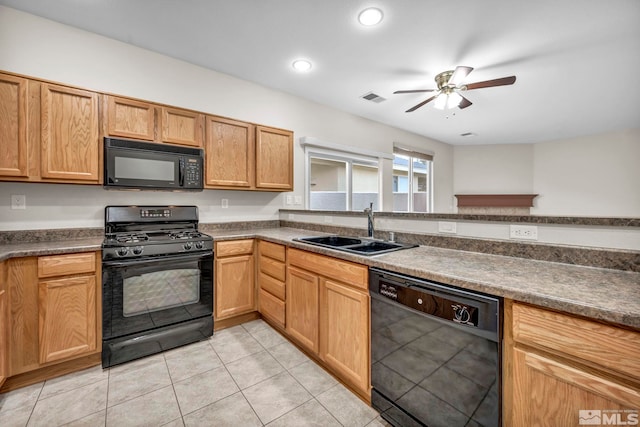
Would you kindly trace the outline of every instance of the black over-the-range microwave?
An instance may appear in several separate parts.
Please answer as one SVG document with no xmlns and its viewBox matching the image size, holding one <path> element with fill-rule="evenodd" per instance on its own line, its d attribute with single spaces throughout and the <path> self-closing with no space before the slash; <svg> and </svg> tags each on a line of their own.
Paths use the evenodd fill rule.
<svg viewBox="0 0 640 427">
<path fill-rule="evenodd" d="M 203 171 L 204 157 L 202 149 L 174 146 L 173 145 L 104 137 L 104 186 L 108 189 L 134 189 L 199 191 L 203 190 Z"/>
</svg>

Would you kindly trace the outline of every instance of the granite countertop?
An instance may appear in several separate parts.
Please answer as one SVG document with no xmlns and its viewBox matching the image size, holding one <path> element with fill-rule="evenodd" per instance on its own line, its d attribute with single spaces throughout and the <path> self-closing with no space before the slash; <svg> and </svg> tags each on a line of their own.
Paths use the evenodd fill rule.
<svg viewBox="0 0 640 427">
<path fill-rule="evenodd" d="M 226 240 L 248 238 L 258 238 L 313 252 L 464 288 L 604 321 L 611 322 L 640 329 L 640 273 L 626 271 L 580 266 L 425 246 L 374 256 L 356 255 L 293 241 L 297 237 L 320 235 L 324 233 L 283 227 L 261 229 L 205 231 L 217 240 Z M 0 261 L 12 257 L 33 256 L 60 253 L 100 250 L 101 238 L 3 245 L 0 249 Z"/>
</svg>

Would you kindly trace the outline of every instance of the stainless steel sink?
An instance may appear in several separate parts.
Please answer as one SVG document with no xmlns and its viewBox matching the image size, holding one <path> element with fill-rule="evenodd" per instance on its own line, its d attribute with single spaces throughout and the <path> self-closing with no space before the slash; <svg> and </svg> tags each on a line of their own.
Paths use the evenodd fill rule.
<svg viewBox="0 0 640 427">
<path fill-rule="evenodd" d="M 371 239 L 332 235 L 330 236 L 304 237 L 292 239 L 296 241 L 337 250 L 367 256 L 371 256 L 410 248 L 416 247 L 419 245 L 404 244 Z"/>
</svg>

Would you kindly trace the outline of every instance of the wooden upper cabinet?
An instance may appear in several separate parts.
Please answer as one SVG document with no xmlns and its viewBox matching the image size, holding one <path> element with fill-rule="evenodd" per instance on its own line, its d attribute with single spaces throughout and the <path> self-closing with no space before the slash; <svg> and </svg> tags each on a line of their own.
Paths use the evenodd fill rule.
<svg viewBox="0 0 640 427">
<path fill-rule="evenodd" d="M 4 74 L 0 74 L 0 176 L 23 177 L 28 177 L 27 111 L 27 95 L 28 79 Z"/>
<path fill-rule="evenodd" d="M 129 99 L 107 95 L 106 97 L 106 135 L 153 141 L 155 136 L 155 108 L 153 104 Z"/>
<path fill-rule="evenodd" d="M 206 159 L 205 185 L 212 187 L 232 187 L 247 189 L 254 187 L 254 169 L 255 157 L 253 124 L 217 117 L 207 116 L 207 126 L 205 151 Z"/>
<path fill-rule="evenodd" d="M 45 178 L 70 181 L 100 182 L 100 149 L 98 115 L 98 93 L 49 84 L 41 84 L 41 177 Z"/>
<path fill-rule="evenodd" d="M 168 107 L 162 107 L 161 111 L 162 129 L 162 142 L 191 146 L 200 148 L 203 146 L 204 134 L 204 115 L 196 112 Z"/>
<path fill-rule="evenodd" d="M 256 126 L 256 188 L 283 191 L 289 191 L 293 190 L 293 133 L 289 131 L 261 126 Z"/>
</svg>

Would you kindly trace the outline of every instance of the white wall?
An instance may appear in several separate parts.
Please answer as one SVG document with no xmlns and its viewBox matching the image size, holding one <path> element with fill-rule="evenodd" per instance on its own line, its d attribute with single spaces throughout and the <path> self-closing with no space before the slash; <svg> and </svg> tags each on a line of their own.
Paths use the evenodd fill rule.
<svg viewBox="0 0 640 427">
<path fill-rule="evenodd" d="M 533 185 L 534 193 L 538 193 L 532 213 L 538 215 L 603 216 L 640 217 L 640 129 L 631 130 L 566 140 L 535 144 L 533 162 L 534 166 Z"/>
<path fill-rule="evenodd" d="M 529 144 L 514 144 L 506 145 L 454 146 L 454 194 L 531 194 L 533 185 L 533 146 Z"/>
<path fill-rule="evenodd" d="M 538 194 L 530 214 L 559 216 L 640 217 L 640 128 L 598 135 L 532 144 L 510 145 L 455 146 L 454 151 L 454 194 L 504 194 L 517 193 Z"/>
<path fill-rule="evenodd" d="M 451 146 L 283 93 L 129 45 L 8 8 L 0 6 L 0 70 L 8 71 L 91 89 L 119 94 L 293 130 L 296 138 L 294 176 L 295 194 L 304 197 L 304 155 L 297 138 L 307 136 L 337 143 L 391 153 L 394 141 L 433 151 L 437 163 L 435 179 L 436 211 L 452 212 L 452 175 L 453 151 Z M 104 205 L 114 203 L 193 203 L 201 207 L 203 221 L 258 219 L 276 219 L 278 209 L 284 206 L 284 194 L 208 190 L 197 194 L 107 192 L 101 188 L 70 185 L 0 183 L 0 230 L 100 226 Z M 9 210 L 10 194 L 25 194 L 27 198 L 27 211 Z M 384 189 L 391 188 L 391 168 L 383 167 L 384 179 L 390 182 Z M 222 198 L 229 198 L 229 208 L 223 211 L 217 208 Z"/>
</svg>

